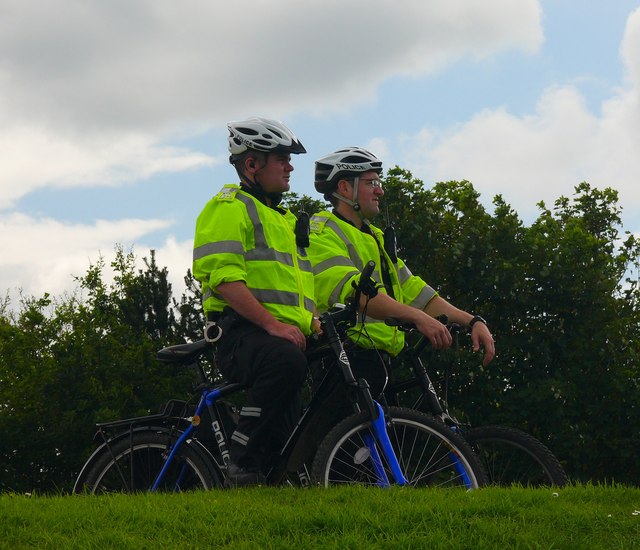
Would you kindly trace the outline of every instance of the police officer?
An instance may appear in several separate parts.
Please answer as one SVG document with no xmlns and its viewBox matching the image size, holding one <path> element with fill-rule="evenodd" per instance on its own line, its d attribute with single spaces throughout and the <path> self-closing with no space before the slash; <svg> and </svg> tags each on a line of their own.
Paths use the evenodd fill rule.
<svg viewBox="0 0 640 550">
<path fill-rule="evenodd" d="M 300 389 L 306 376 L 307 364 L 304 353 L 307 336 L 311 333 L 315 307 L 312 271 L 304 251 L 296 241 L 295 230 L 296 218 L 291 212 L 279 206 L 282 196 L 290 187 L 291 155 L 307 152 L 297 137 L 280 121 L 257 117 L 228 123 L 230 162 L 236 169 L 241 183 L 224 186 L 206 205 L 197 220 L 194 243 L 193 274 L 202 284 L 204 310 L 209 320 L 217 322 L 225 328 L 218 350 L 219 366 L 228 380 L 249 385 L 246 402 L 240 411 L 239 423 L 231 438 L 228 478 L 234 486 L 264 483 L 271 459 L 287 440 L 300 414 Z"/>
<path fill-rule="evenodd" d="M 444 313 L 451 322 L 470 327 L 474 350 L 484 349 L 483 364 L 487 365 L 495 355 L 494 340 L 483 317 L 462 311 L 438 295 L 436 291 L 419 277 L 413 275 L 402 260 L 391 256 L 385 249 L 384 232 L 369 221 L 380 213 L 380 200 L 384 194 L 380 177 L 383 163 L 369 151 L 355 146 L 338 150 L 318 160 L 315 165 L 315 187 L 333 206 L 333 210 L 320 212 L 312 218 L 309 257 L 314 267 L 316 296 L 319 311 L 323 311 L 337 302 L 342 303 L 353 293 L 352 283 L 369 260 L 373 260 L 377 266 L 373 277 L 380 285 L 380 292 L 368 303 L 366 313 L 368 318 L 365 327 L 358 325 L 349 332 L 355 348 L 378 350 L 389 356 L 397 355 L 404 346 L 404 336 L 401 331 L 384 323 L 384 319 L 392 317 L 415 324 L 418 330 L 426 336 L 435 349 L 444 349 L 450 346 L 452 341 L 450 333 L 435 317 Z M 353 362 L 358 374 L 367 378 L 375 395 L 383 389 L 386 378 L 383 368 L 371 369 L 371 356 L 359 362 L 356 352 Z"/>
</svg>

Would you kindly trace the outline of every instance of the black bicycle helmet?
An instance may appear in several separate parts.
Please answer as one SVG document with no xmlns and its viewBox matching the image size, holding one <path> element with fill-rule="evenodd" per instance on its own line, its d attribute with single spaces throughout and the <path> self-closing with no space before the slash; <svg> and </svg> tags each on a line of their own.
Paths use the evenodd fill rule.
<svg viewBox="0 0 640 550">
<path fill-rule="evenodd" d="M 374 155 L 365 149 L 357 147 L 348 147 L 336 151 L 327 155 L 316 161 L 315 166 L 315 188 L 318 192 L 326 194 L 334 191 L 340 179 L 348 179 L 351 177 L 358 177 L 363 173 L 372 170 L 381 175 L 382 171 L 382 162 Z"/>
<path fill-rule="evenodd" d="M 229 141 L 230 163 L 234 162 L 238 156 L 250 149 L 269 153 L 277 151 L 293 154 L 306 153 L 306 149 L 298 139 L 282 122 L 260 117 L 253 117 L 246 120 L 229 122 L 227 126 L 229 131 L 228 143 Z"/>
</svg>

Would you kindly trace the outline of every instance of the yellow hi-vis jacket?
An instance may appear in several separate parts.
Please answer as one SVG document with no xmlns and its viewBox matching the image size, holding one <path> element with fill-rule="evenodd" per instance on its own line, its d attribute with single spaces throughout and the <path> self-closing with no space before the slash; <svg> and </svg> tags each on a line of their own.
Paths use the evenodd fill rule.
<svg viewBox="0 0 640 550">
<path fill-rule="evenodd" d="M 204 312 L 220 312 L 228 305 L 216 290 L 221 283 L 243 281 L 258 301 L 279 321 L 296 326 L 306 335 L 310 335 L 313 314 L 315 310 L 313 276 L 310 262 L 304 257 L 306 250 L 297 248 L 295 234 L 296 217 L 289 211 L 281 208 L 276 209 L 268 207 L 236 185 L 225 185 L 220 192 L 206 204 L 196 223 L 193 258 L 193 275 L 202 284 Z"/>
<path fill-rule="evenodd" d="M 354 292 L 352 281 L 358 281 L 360 273 L 367 262 L 372 260 L 376 263 L 373 278 L 379 285 L 383 284 L 381 273 L 384 260 L 387 265 L 394 298 L 399 302 L 421 309 L 438 293 L 418 276 L 413 275 L 401 259 L 394 264 L 384 249 L 383 231 L 370 224 L 371 234 L 366 233 L 328 211 L 324 211 L 312 216 L 311 224 L 310 246 L 308 250 L 308 256 L 313 267 L 315 278 L 315 293 L 318 311 L 323 312 L 336 303 L 344 303 Z M 348 332 L 351 340 L 361 347 L 381 349 L 396 356 L 402 349 L 404 344 L 404 334 L 396 328 L 386 325 L 384 321 L 366 317 L 364 329 L 360 323 Z M 388 293 L 386 289 L 380 287 L 379 292 Z"/>
</svg>

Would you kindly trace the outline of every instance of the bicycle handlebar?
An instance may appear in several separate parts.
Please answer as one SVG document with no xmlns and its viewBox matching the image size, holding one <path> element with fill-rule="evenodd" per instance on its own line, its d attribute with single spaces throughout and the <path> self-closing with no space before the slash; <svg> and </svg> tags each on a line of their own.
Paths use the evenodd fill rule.
<svg viewBox="0 0 640 550">
<path fill-rule="evenodd" d="M 389 326 L 396 327 L 405 332 L 409 332 L 417 330 L 415 323 L 402 321 L 396 318 L 387 318 L 384 322 Z M 449 323 L 446 315 L 442 314 L 434 318 L 444 325 L 446 325 L 448 329 L 451 333 L 461 333 L 469 330 L 458 323 Z"/>
<path fill-rule="evenodd" d="M 330 319 L 333 325 L 339 325 L 346 324 L 352 326 L 357 323 L 357 314 L 361 295 L 363 294 L 369 298 L 373 298 L 377 293 L 377 286 L 371 276 L 375 268 L 375 262 L 369 261 L 365 266 L 361 273 L 358 283 L 354 281 L 352 284 L 355 289 L 354 296 L 348 300 L 346 304 L 335 304 L 332 308 L 320 315 L 320 322 L 326 330 L 325 324 Z"/>
<path fill-rule="evenodd" d="M 449 323 L 446 315 L 443 314 L 436 317 L 437 320 L 447 327 L 454 340 L 453 345 L 454 349 L 458 347 L 458 336 L 464 333 L 468 333 L 468 329 L 457 323 Z M 395 327 L 404 332 L 412 332 L 417 330 L 415 323 L 407 322 L 394 318 L 387 318 L 384 323 L 390 326 Z M 418 351 L 422 351 L 428 342 L 425 336 L 421 334 L 421 337 L 415 345 L 414 348 Z"/>
<path fill-rule="evenodd" d="M 365 294 L 370 299 L 377 295 L 377 287 L 374 280 L 371 277 L 375 268 L 375 262 L 371 260 L 366 264 L 361 273 L 359 281 L 357 284 L 353 280 L 352 284 L 356 290 L 353 299 L 353 306 L 357 309 L 359 305 L 361 294 Z"/>
</svg>

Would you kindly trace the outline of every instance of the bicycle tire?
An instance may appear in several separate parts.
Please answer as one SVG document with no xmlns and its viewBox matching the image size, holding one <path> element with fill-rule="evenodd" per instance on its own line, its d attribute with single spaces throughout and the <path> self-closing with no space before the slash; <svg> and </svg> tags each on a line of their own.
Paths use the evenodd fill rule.
<svg viewBox="0 0 640 550">
<path fill-rule="evenodd" d="M 481 463 L 465 440 L 432 416 L 413 410 L 390 406 L 385 412 L 387 429 L 392 445 L 409 486 L 416 487 L 430 486 L 435 487 L 462 487 L 466 489 L 477 488 L 487 483 Z M 380 485 L 380 477 L 373 471 L 371 454 L 363 438 L 372 433 L 369 413 L 365 411 L 346 418 L 331 430 L 319 446 L 312 467 L 312 479 L 314 483 L 325 487 L 342 484 Z M 383 459 L 383 467 L 388 479 L 393 480 L 388 464 Z"/>
<path fill-rule="evenodd" d="M 568 483 L 568 479 L 562 466 L 553 453 L 541 442 L 529 434 L 518 429 L 508 427 L 491 425 L 472 428 L 462 434 L 479 457 L 483 464 L 490 484 L 502 486 L 519 485 L 530 487 L 551 486 L 562 487 Z"/>
<path fill-rule="evenodd" d="M 169 447 L 173 445 L 177 439 L 176 434 L 169 434 L 164 430 L 151 428 L 118 438 L 109 445 L 105 445 L 100 453 L 93 458 L 94 464 L 85 475 L 82 483 L 76 484 L 75 491 L 92 494 L 123 493 L 134 493 L 150 491 L 157 476 L 165 462 Z M 186 440 L 175 456 L 172 464 L 166 472 L 162 483 L 156 490 L 166 492 L 180 492 L 218 487 L 222 487 L 222 477 L 217 468 L 208 457 L 196 447 L 197 443 L 193 440 Z"/>
</svg>

